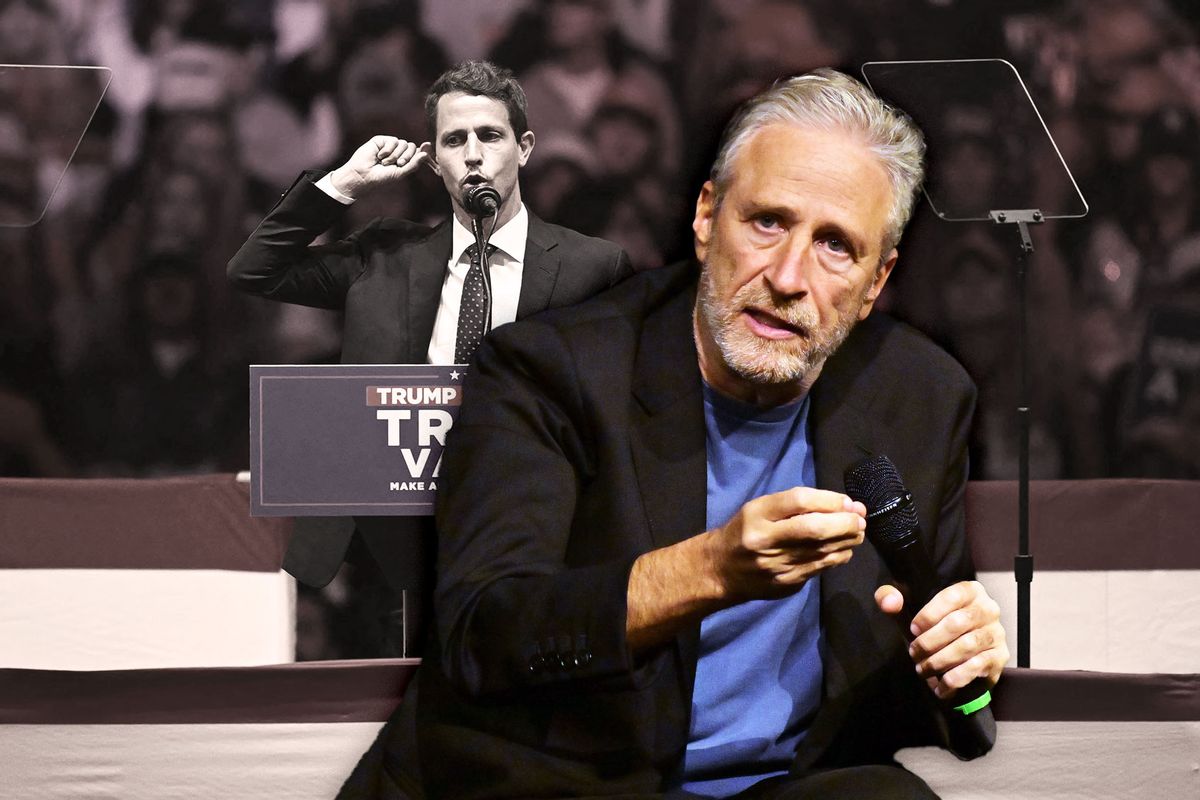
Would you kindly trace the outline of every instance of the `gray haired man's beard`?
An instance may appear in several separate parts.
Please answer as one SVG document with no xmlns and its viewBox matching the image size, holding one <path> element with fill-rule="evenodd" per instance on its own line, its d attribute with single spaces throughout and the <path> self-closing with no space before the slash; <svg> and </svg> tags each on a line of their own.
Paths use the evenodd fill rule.
<svg viewBox="0 0 1200 800">
<path fill-rule="evenodd" d="M 861 302 L 841 316 L 831 329 L 821 330 L 815 308 L 798 301 L 777 304 L 770 291 L 760 280 L 742 286 L 727 303 L 722 303 L 711 278 L 712 269 L 705 263 L 699 286 L 699 307 L 702 321 L 719 349 L 723 360 L 730 370 L 743 379 L 754 384 L 773 385 L 797 382 L 819 369 L 845 339 L 856 322 Z M 802 331 L 803 335 L 782 340 L 770 340 L 755 335 L 740 321 L 740 310 L 748 306 L 764 309 Z"/>
</svg>

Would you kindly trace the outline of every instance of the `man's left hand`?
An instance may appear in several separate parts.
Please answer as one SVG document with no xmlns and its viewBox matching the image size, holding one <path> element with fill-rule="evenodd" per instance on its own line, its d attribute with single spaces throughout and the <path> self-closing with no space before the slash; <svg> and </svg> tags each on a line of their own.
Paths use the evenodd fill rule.
<svg viewBox="0 0 1200 800">
<path fill-rule="evenodd" d="M 974 679 L 983 675 L 991 686 L 996 683 L 1010 655 L 1004 630 L 999 620 L 999 607 L 978 581 L 963 581 L 945 588 L 915 615 L 909 632 L 913 637 L 909 652 L 919 675 L 927 680 L 930 687 L 940 699 L 947 699 Z M 895 587 L 886 584 L 875 591 L 875 600 L 884 613 L 897 614 L 902 609 L 904 598 Z"/>
</svg>

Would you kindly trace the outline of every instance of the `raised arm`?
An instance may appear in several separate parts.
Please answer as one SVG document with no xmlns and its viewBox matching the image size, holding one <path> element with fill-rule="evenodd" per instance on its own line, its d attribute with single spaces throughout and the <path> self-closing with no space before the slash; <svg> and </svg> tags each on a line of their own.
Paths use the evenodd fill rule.
<svg viewBox="0 0 1200 800">
<path fill-rule="evenodd" d="M 360 146 L 347 162 L 327 176 L 330 191 L 320 188 L 321 172 L 303 172 L 228 263 L 227 276 L 240 290 L 269 299 L 332 309 L 342 308 L 347 290 L 364 270 L 364 244 L 379 235 L 379 220 L 341 241 L 315 246 L 311 243 L 341 218 L 348 204 L 374 186 L 401 179 L 412 172 L 426 159 L 426 151 L 412 143 L 389 136 L 377 136 Z"/>
</svg>

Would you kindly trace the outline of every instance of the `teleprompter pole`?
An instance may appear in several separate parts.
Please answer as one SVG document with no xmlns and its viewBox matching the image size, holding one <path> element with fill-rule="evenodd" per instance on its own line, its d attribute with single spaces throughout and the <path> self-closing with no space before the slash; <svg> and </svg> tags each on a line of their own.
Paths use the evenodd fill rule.
<svg viewBox="0 0 1200 800">
<path fill-rule="evenodd" d="M 1034 248 L 1029 225 L 1042 223 L 1045 217 L 1040 210 L 992 210 L 988 216 L 997 224 L 1016 224 L 1020 240 L 1020 248 L 1017 259 L 1019 315 L 1018 326 L 1019 382 L 1017 410 L 1019 445 L 1018 504 L 1018 550 L 1014 560 L 1014 573 L 1017 586 L 1017 647 L 1018 667 L 1030 667 L 1030 622 L 1031 586 L 1034 569 L 1029 532 L 1030 388 L 1028 325 L 1028 267 Z"/>
</svg>

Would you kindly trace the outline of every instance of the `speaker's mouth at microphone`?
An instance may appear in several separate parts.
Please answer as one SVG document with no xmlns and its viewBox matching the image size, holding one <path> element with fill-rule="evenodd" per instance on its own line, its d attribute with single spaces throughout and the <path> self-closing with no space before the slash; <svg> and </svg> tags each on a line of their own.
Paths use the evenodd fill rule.
<svg viewBox="0 0 1200 800">
<path fill-rule="evenodd" d="M 462 206 L 470 214 L 476 217 L 490 216 L 498 212 L 501 202 L 501 197 L 498 191 L 487 182 L 477 182 L 466 186 L 462 195 Z"/>
</svg>

